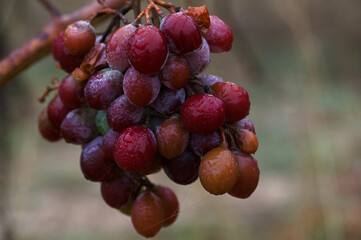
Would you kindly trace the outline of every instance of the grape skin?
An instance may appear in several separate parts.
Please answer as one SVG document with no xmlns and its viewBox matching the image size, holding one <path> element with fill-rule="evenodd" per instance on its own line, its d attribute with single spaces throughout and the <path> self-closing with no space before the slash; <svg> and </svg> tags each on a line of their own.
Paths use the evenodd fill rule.
<svg viewBox="0 0 361 240">
<path fill-rule="evenodd" d="M 160 91 L 161 85 L 160 81 L 158 77 L 159 76 L 151 77 L 141 74 L 133 68 L 129 68 L 126 73 L 124 77 L 123 87 L 125 96 L 126 95 L 130 102 L 138 106 L 146 106 L 151 104 L 157 97 Z"/>
<path fill-rule="evenodd" d="M 118 97 L 110 106 L 108 109 L 107 116 L 107 121 L 109 125 L 112 129 L 116 131 L 120 131 L 132 125 L 136 124 L 141 120 L 143 113 L 143 108 L 141 107 L 136 106 L 129 102 L 129 101 L 125 95 L 121 95 L 123 96 Z"/>
<path fill-rule="evenodd" d="M 185 92 L 183 88 L 178 90 L 173 90 L 163 86 L 160 91 L 159 95 L 151 105 L 156 111 L 162 114 L 167 115 L 171 115 L 177 113 L 180 109 L 185 100 L 186 97 Z"/>
<path fill-rule="evenodd" d="M 209 47 L 206 40 L 202 37 L 202 43 L 201 48 L 193 52 L 186 54 L 185 57 L 189 65 L 190 69 L 190 74 L 191 76 L 195 76 L 205 71 L 209 65 L 210 61 L 210 52 Z"/>
<path fill-rule="evenodd" d="M 113 154 L 115 161 L 121 169 L 130 172 L 137 172 L 145 169 L 151 164 L 154 159 L 156 152 L 157 146 L 155 137 L 152 131 L 145 127 L 138 125 L 134 125 L 123 130 L 119 135 L 116 141 L 114 146 L 114 150 Z"/>
<path fill-rule="evenodd" d="M 112 34 L 106 45 L 106 55 L 107 61 L 111 68 L 115 70 L 123 71 L 127 69 L 130 65 L 130 64 L 128 60 L 128 42 L 131 35 L 135 32 L 136 28 L 134 25 L 130 24 L 120 27 L 120 28 Z"/>
<path fill-rule="evenodd" d="M 193 153 L 193 152 L 188 149 L 186 149 L 181 155 L 173 159 L 162 158 L 162 166 L 164 171 L 169 178 L 176 183 L 183 185 L 187 185 L 192 183 L 198 179 L 198 173 L 200 162 L 200 158 Z"/>
<path fill-rule="evenodd" d="M 113 160 L 105 157 L 102 147 L 102 141 L 103 137 L 99 136 L 94 139 L 88 144 L 86 145 L 81 154 L 80 163 L 81 169 L 84 176 L 87 180 L 94 181 L 103 181 L 108 180 L 115 176 L 117 168 Z"/>
<path fill-rule="evenodd" d="M 95 124 L 96 110 L 89 108 L 84 107 L 75 109 L 68 113 L 61 125 L 61 134 L 67 143 L 78 144 L 83 144 L 87 143 L 91 140 L 98 135 Z"/>
<path fill-rule="evenodd" d="M 62 81 L 59 87 L 58 93 L 61 100 L 64 104 L 72 108 L 78 108 L 82 106 L 85 102 L 84 93 L 84 88 L 86 83 L 84 81 L 80 82 L 74 79 L 72 75 L 70 75 L 65 78 Z"/>
<path fill-rule="evenodd" d="M 160 70 L 163 66 L 167 58 L 168 52 L 168 45 L 166 40 L 162 32 L 157 28 L 151 25 L 145 25 L 139 27 L 132 35 L 129 39 L 128 44 L 128 53 L 129 61 L 132 67 L 142 74 L 150 76 L 154 76 L 158 74 Z"/>
<path fill-rule="evenodd" d="M 84 91 L 85 97 L 87 102 L 90 107 L 98 110 L 102 110 L 107 109 L 114 100 L 123 93 L 122 84 L 123 80 L 123 76 L 121 72 L 117 70 L 103 69 L 92 76 L 87 83 Z"/>
<path fill-rule="evenodd" d="M 170 49 L 174 52 L 184 54 L 191 52 L 197 49 L 201 46 L 202 42 L 200 31 L 195 21 L 189 16 L 182 12 L 174 13 L 165 16 L 162 20 L 160 27 L 168 41 Z"/>
</svg>

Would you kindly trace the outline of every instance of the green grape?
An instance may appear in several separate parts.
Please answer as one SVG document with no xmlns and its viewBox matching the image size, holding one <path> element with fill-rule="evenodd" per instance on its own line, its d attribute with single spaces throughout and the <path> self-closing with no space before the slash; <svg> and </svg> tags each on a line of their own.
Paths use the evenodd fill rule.
<svg viewBox="0 0 361 240">
<path fill-rule="evenodd" d="M 99 112 L 98 110 L 95 120 L 95 122 L 97 130 L 103 135 L 105 135 L 110 129 L 110 128 L 107 121 L 107 111 L 105 110 L 100 110 Z"/>
</svg>

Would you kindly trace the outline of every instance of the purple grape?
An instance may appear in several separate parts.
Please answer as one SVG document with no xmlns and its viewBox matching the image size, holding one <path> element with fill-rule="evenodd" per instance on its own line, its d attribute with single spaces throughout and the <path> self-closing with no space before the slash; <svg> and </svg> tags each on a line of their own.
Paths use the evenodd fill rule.
<svg viewBox="0 0 361 240">
<path fill-rule="evenodd" d="M 198 76 L 197 79 L 202 83 L 211 87 L 214 83 L 220 82 L 224 82 L 223 78 L 220 77 L 215 75 L 201 75 L 203 76 Z"/>
<path fill-rule="evenodd" d="M 95 124 L 95 119 L 97 111 L 93 109 L 84 107 L 82 108 L 75 109 L 68 113 L 61 125 L 61 134 L 66 142 L 76 144 L 82 144 L 87 143 L 98 135 Z"/>
<path fill-rule="evenodd" d="M 254 133 L 255 134 L 256 134 L 255 132 L 255 128 L 253 124 L 249 119 L 250 118 L 246 117 L 236 122 L 232 123 L 233 126 L 238 129 L 245 129 L 250 131 Z"/>
<path fill-rule="evenodd" d="M 107 69 L 103 69 L 92 76 L 89 80 L 84 90 L 86 100 L 89 106 L 90 107 L 99 110 L 103 110 L 109 107 L 112 102 L 119 96 L 123 93 L 122 86 L 123 76 L 121 72 L 116 70 Z"/>
<path fill-rule="evenodd" d="M 195 76 L 205 71 L 207 68 L 210 62 L 210 54 L 209 47 L 205 39 L 203 37 L 202 39 L 202 43 L 201 48 L 195 51 L 185 55 L 185 57 L 189 64 L 190 70 L 190 74 L 191 76 Z"/>
<path fill-rule="evenodd" d="M 107 120 L 109 125 L 112 129 L 116 131 L 120 131 L 132 125 L 136 124 L 141 120 L 143 113 L 143 108 L 141 107 L 136 106 L 129 102 L 129 101 L 125 95 L 121 95 L 123 96 L 118 97 L 110 106 L 108 109 L 107 116 Z"/>
<path fill-rule="evenodd" d="M 158 112 L 162 114 L 169 115 L 177 113 L 180 109 L 185 100 L 185 92 L 183 88 L 178 90 L 176 90 L 170 89 L 164 86 L 163 86 L 158 96 L 151 106 Z"/>
<path fill-rule="evenodd" d="M 204 85 L 207 86 L 211 87 L 214 83 L 219 82 L 224 82 L 223 78 L 220 77 L 215 75 L 203 75 L 201 76 L 197 76 L 196 80 L 197 80 Z M 192 90 L 196 92 L 196 94 L 200 94 L 207 93 L 204 87 L 201 86 L 197 84 L 193 84 L 192 86 Z"/>
<path fill-rule="evenodd" d="M 115 163 L 112 159 L 106 158 L 102 148 L 102 143 L 103 137 L 99 136 L 86 145 L 81 154 L 80 162 L 81 170 L 84 176 L 87 180 L 94 181 L 103 181 L 108 180 L 115 176 L 117 171 L 117 167 Z"/>
<path fill-rule="evenodd" d="M 119 209 L 120 208 L 125 206 L 131 201 L 134 199 L 137 187 L 137 186 L 133 181 L 132 179 L 127 176 L 123 174 L 123 175 L 118 178 L 108 181 L 103 181 L 101 184 L 101 194 L 105 202 L 111 207 Z"/>
<path fill-rule="evenodd" d="M 173 159 L 168 159 L 162 158 L 162 166 L 166 174 L 170 179 L 176 183 L 180 184 L 185 185 L 192 183 L 197 180 L 198 176 L 198 172 L 200 163 L 200 158 L 191 151 L 186 149 L 181 155 Z"/>
<path fill-rule="evenodd" d="M 214 148 L 215 148 L 221 144 L 222 140 L 218 132 L 219 131 L 217 131 L 206 134 L 198 134 L 192 133 L 191 135 L 190 142 L 189 146 L 195 154 L 201 157 L 205 155 L 206 153 Z"/>
</svg>

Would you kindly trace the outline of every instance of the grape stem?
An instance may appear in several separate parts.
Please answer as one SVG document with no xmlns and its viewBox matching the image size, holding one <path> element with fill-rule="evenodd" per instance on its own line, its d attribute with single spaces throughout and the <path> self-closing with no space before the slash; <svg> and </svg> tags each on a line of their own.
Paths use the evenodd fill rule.
<svg viewBox="0 0 361 240">
<path fill-rule="evenodd" d="M 160 0 L 154 0 L 155 4 L 159 5 L 160 6 L 165 8 L 172 13 L 178 12 L 181 8 L 180 7 L 176 7 L 174 4 L 165 2 Z"/>
<path fill-rule="evenodd" d="M 145 16 L 146 22 L 146 24 L 150 25 L 151 24 L 150 11 L 152 11 L 153 19 L 153 21 L 157 24 L 156 20 L 155 20 L 159 15 L 162 19 L 165 15 L 160 9 L 158 6 L 158 5 L 168 10 L 169 12 L 174 13 L 180 10 L 182 8 L 178 7 L 175 7 L 175 5 L 171 3 L 167 3 L 163 1 L 159 0 L 147 0 L 148 2 L 148 4 L 146 8 L 141 12 L 138 15 L 133 22 L 133 24 L 137 25 L 140 21 L 143 16 Z M 157 14 L 158 16 L 154 16 Z M 132 4 L 135 5 L 135 4 L 136 3 Z"/>
<path fill-rule="evenodd" d="M 114 27 L 114 26 L 118 28 L 120 24 L 119 25 L 119 20 L 121 19 L 125 25 L 129 23 L 125 16 L 124 16 L 132 7 L 132 6 L 127 4 L 122 9 L 112 12 L 115 14 L 112 20 L 103 34 L 101 39 L 100 42 L 104 42 L 105 41 L 107 36 L 111 33 Z"/>
<path fill-rule="evenodd" d="M 145 176 L 144 175 L 141 179 L 141 185 L 146 187 L 147 190 L 150 190 L 154 188 L 155 186 L 155 184 L 154 184 Z"/>
<path fill-rule="evenodd" d="M 143 187 L 144 187 L 148 190 L 150 190 L 154 188 L 156 186 L 145 176 L 143 176 L 137 173 L 132 173 L 124 171 L 124 174 L 128 177 L 132 179 L 135 183 L 139 184 L 139 186 L 137 190 L 137 194 L 141 189 Z"/>
<path fill-rule="evenodd" d="M 195 79 L 190 81 L 191 84 L 195 84 L 201 86 L 201 87 L 205 87 L 207 86 L 198 80 Z"/>
<path fill-rule="evenodd" d="M 232 125 L 228 123 L 227 124 L 226 122 L 225 127 L 229 129 L 235 133 L 237 133 L 237 128 Z"/>
<path fill-rule="evenodd" d="M 220 145 L 221 146 L 227 148 L 227 141 L 225 135 L 225 131 L 223 127 L 221 127 L 220 130 L 220 134 L 222 141 Z"/>
<path fill-rule="evenodd" d="M 164 14 L 160 9 L 153 1 L 154 0 L 147 0 L 148 2 L 148 4 L 146 8 L 134 19 L 133 24 L 138 24 L 143 16 L 145 16 L 146 22 L 146 24 L 150 25 L 151 24 L 150 17 L 150 11 L 151 9 L 155 9 L 162 18 L 164 15 Z"/>
<path fill-rule="evenodd" d="M 233 135 L 231 131 L 230 130 L 226 128 L 225 131 L 228 141 L 229 140 L 231 147 L 231 149 L 238 149 L 238 148 Z"/>
<path fill-rule="evenodd" d="M 51 81 L 53 85 L 54 86 L 46 86 L 46 88 L 43 94 L 39 97 L 38 96 L 38 101 L 41 103 L 43 103 L 48 95 L 49 95 L 49 93 L 53 91 L 58 89 L 60 85 L 56 78 L 52 78 Z"/>
</svg>

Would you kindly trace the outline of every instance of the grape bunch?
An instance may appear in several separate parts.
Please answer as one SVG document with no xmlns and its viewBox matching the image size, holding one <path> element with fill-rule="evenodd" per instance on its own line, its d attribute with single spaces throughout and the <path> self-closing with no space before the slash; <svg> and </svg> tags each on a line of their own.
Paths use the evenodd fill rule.
<svg viewBox="0 0 361 240">
<path fill-rule="evenodd" d="M 163 170 L 170 180 L 178 184 L 187 185 L 199 179 L 205 190 L 214 195 L 228 194 L 237 198 L 248 198 L 256 189 L 259 178 L 258 162 L 253 156 L 259 146 L 254 127 L 249 119 L 250 103 L 248 92 L 240 86 L 214 75 L 199 75 L 207 69 L 210 62 L 210 53 L 223 53 L 231 50 L 233 40 L 232 29 L 217 16 L 210 16 L 206 7 L 190 7 L 186 10 L 160 1 L 153 0 L 135 20 L 122 26 L 98 36 L 89 21 L 78 21 L 68 26 L 53 42 L 52 53 L 59 66 L 69 74 L 58 86 L 58 92 L 41 113 L 38 119 L 39 130 L 43 137 L 50 141 L 64 140 L 68 143 L 81 145 L 80 167 L 85 179 L 100 183 L 100 192 L 106 204 L 130 216 L 135 230 L 144 237 L 153 237 L 160 229 L 173 223 L 179 214 L 179 203 L 175 194 L 170 188 L 152 183 L 146 176 Z M 162 14 L 157 4 L 170 10 L 169 15 Z M 124 15 L 116 10 L 114 19 L 125 19 Z M 153 25 L 149 17 L 150 9 L 155 9 L 157 14 L 152 15 Z M 138 22 L 145 15 L 147 24 L 143 25 Z M 154 19 L 159 19 L 158 27 Z"/>
</svg>

